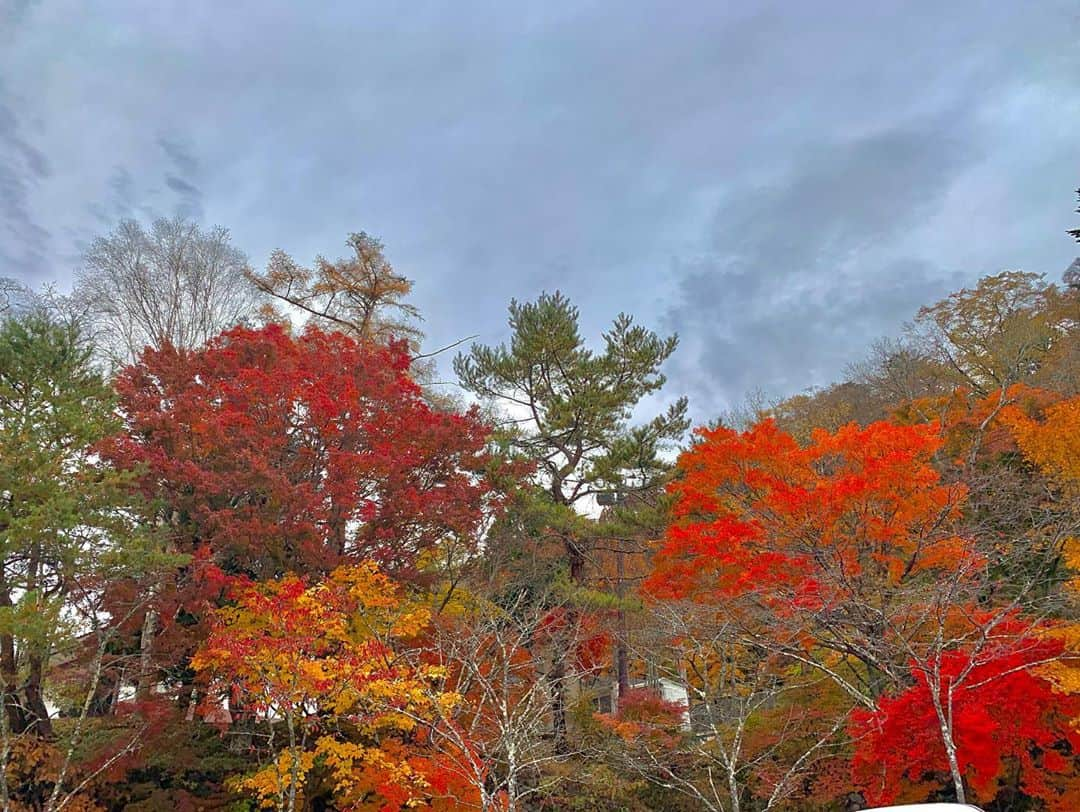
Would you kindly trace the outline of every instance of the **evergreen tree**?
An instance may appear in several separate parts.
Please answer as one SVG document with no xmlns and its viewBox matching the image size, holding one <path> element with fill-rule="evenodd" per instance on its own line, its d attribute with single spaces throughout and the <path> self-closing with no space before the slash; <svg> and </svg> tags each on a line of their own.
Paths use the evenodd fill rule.
<svg viewBox="0 0 1080 812">
<path fill-rule="evenodd" d="M 535 465 L 536 474 L 518 515 L 509 517 L 517 533 L 532 541 L 554 535 L 561 545 L 561 568 L 548 571 L 549 578 L 558 571 L 569 578 L 569 588 L 584 594 L 587 567 L 594 562 L 594 544 L 614 532 L 609 522 L 599 523 L 583 515 L 592 498 L 602 494 L 652 493 L 671 470 L 663 452 L 679 440 L 688 427 L 686 398 L 680 398 L 665 411 L 645 423 L 633 423 L 634 410 L 643 399 L 661 389 L 666 379 L 659 369 L 677 347 L 677 336 L 661 337 L 621 313 L 603 336 L 602 351 L 588 348 L 579 330 L 579 311 L 562 293 L 542 294 L 535 303 L 510 302 L 511 342 L 494 347 L 475 345 L 455 359 L 454 368 L 465 388 L 502 413 L 505 419 L 497 439 L 505 448 Z M 564 686 L 566 650 L 561 652 L 550 677 L 556 698 L 553 715 L 556 747 L 566 750 Z"/>
<path fill-rule="evenodd" d="M 37 305 L 0 322 L 0 676 L 4 732 L 52 736 L 52 726 L 42 691 L 50 657 L 88 631 L 98 632 L 95 620 L 79 614 L 86 600 L 95 601 L 105 581 L 128 578 L 150 565 L 155 554 L 149 536 L 139 529 L 127 477 L 108 467 L 95 452 L 95 444 L 119 428 L 111 389 L 91 365 L 91 349 L 77 325 Z"/>
</svg>

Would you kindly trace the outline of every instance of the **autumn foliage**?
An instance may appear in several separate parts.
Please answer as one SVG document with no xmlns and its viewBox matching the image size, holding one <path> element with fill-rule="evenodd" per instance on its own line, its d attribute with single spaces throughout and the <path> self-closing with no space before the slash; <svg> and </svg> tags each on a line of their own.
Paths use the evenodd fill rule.
<svg viewBox="0 0 1080 812">
<path fill-rule="evenodd" d="M 621 697 L 617 711 L 609 716 L 600 715 L 601 722 L 607 726 L 618 736 L 632 742 L 644 740 L 666 747 L 673 746 L 679 737 L 685 733 L 683 729 L 687 708 L 683 703 L 666 700 L 654 688 L 631 688 Z"/>
<path fill-rule="evenodd" d="M 1063 810 L 1076 800 L 1076 706 L 1074 696 L 1060 696 L 1038 670 L 1064 657 L 1060 622 L 1025 622 L 1008 598 L 997 608 L 987 600 L 984 583 L 995 562 L 964 529 L 965 487 L 944 480 L 933 462 L 945 443 L 936 423 L 903 425 L 887 422 L 817 432 L 802 446 L 768 419 L 741 433 L 725 428 L 705 430 L 680 460 L 682 475 L 672 486 L 674 518 L 645 587 L 654 598 L 723 607 L 745 641 L 831 679 L 857 702 L 849 732 L 854 750 L 852 779 L 874 801 L 923 798 L 950 783 L 950 747 L 956 755 L 952 765 L 975 797 L 989 801 L 1005 785 Z M 1019 442 L 1031 444 L 1038 430 L 1031 429 Z"/>
<path fill-rule="evenodd" d="M 403 656 L 429 624 L 429 610 L 409 601 L 400 588 L 371 564 L 337 568 L 324 580 L 311 585 L 294 575 L 262 584 L 238 584 L 233 591 L 233 602 L 215 613 L 212 633 L 191 664 L 212 676 L 211 689 L 202 709 L 211 718 L 235 720 L 226 710 L 230 705 L 283 740 L 288 745 L 258 770 L 235 781 L 235 788 L 267 807 L 294 808 L 299 799 L 322 793 L 338 807 L 356 810 L 390 810 L 440 799 L 454 779 L 442 771 L 438 754 L 424 748 L 423 723 L 445 713 L 461 699 L 453 693 L 431 692 L 443 672 L 436 666 L 415 665 Z"/>
<path fill-rule="evenodd" d="M 1004 417 L 1024 455 L 1045 471 L 1063 487 L 1075 494 L 1080 486 L 1080 396 L 1051 403 L 1045 408 L 1042 420 L 1035 419 L 1022 410 L 1013 407 Z"/>
<path fill-rule="evenodd" d="M 155 503 L 178 551 L 192 555 L 193 563 L 174 580 L 162 584 L 157 604 L 166 623 L 178 615 L 197 620 L 221 594 L 224 578 L 242 576 L 259 582 L 287 573 L 326 574 L 343 563 L 371 560 L 404 579 L 416 579 L 421 554 L 442 543 L 472 548 L 485 514 L 497 499 L 486 479 L 485 429 L 474 413 L 457 414 L 433 410 L 409 375 L 409 358 L 403 345 L 378 345 L 310 329 L 295 337 L 276 324 L 257 330 L 237 326 L 199 350 L 149 349 L 116 379 L 127 429 L 105 448 L 116 465 L 136 471 L 142 492 Z M 167 625 L 164 645 L 175 635 L 188 639 L 190 633 Z"/>
<path fill-rule="evenodd" d="M 700 440 L 679 459 L 683 475 L 671 488 L 677 499 L 672 524 L 646 586 L 654 596 L 707 600 L 753 592 L 780 614 L 809 613 L 896 589 L 908 581 L 951 568 L 968 553 L 968 544 L 952 530 L 964 496 L 963 486 L 943 483 L 930 461 L 942 442 L 933 427 L 877 423 L 864 428 L 851 424 L 834 433 L 816 432 L 810 445 L 803 447 L 768 420 L 743 433 L 724 428 L 701 430 Z"/>
<path fill-rule="evenodd" d="M 475 408 L 458 407 L 429 377 L 408 280 L 393 269 L 379 240 L 361 232 L 349 238 L 354 257 L 303 268 L 278 251 L 265 274 L 243 278 L 281 305 L 234 316 L 213 304 L 219 275 L 174 273 L 191 291 L 131 290 L 123 302 L 177 299 L 149 347 L 117 321 L 131 365 L 105 375 L 102 352 L 67 302 L 9 300 L 13 282 L 0 287 L 0 577 L 0 808 L 15 810 L 273 809 L 282 812 L 429 810 L 643 812 L 784 812 L 938 800 L 1051 812 L 1080 809 L 1080 287 L 1057 288 L 1035 273 L 1001 272 L 920 311 L 903 340 L 880 342 L 843 382 L 715 421 L 674 452 L 689 425 L 684 397 L 650 419 L 636 419 L 665 383 L 662 367 L 679 344 L 620 314 L 595 346 L 583 339 L 578 310 L 558 291 L 510 306 L 509 341 L 463 352 L 452 365 Z M 200 310 L 196 324 L 171 324 L 187 306 Z"/>
<path fill-rule="evenodd" d="M 489 493 L 483 482 L 485 427 L 473 416 L 436 412 L 427 405 L 408 374 L 409 358 L 402 346 L 365 345 L 342 335 L 311 329 L 294 338 L 275 324 L 262 329 L 233 328 L 199 351 L 149 350 L 116 381 L 128 429 L 109 450 L 114 459 L 141 471 L 145 490 L 164 504 L 167 518 L 197 546 L 212 550 L 215 561 L 225 572 L 265 579 L 288 570 L 328 572 L 341 561 L 369 558 L 406 575 L 415 568 L 417 555 L 450 534 L 473 538 Z"/>
<path fill-rule="evenodd" d="M 976 800 L 991 802 L 1002 787 L 1016 787 L 1026 795 L 1041 799 L 1049 811 L 1064 812 L 1073 809 L 1080 790 L 1080 733 L 1074 724 L 1080 716 L 1080 695 L 1062 696 L 1032 667 L 1061 654 L 1061 642 L 1049 639 L 1014 642 L 1009 653 L 1001 652 L 984 663 L 974 662 L 962 652 L 951 652 L 941 659 L 940 668 L 946 680 L 955 679 L 960 672 L 970 668 L 970 677 L 953 695 L 951 706 L 961 766 Z M 922 800 L 947 781 L 946 755 L 936 728 L 938 724 L 930 696 L 926 671 L 913 669 L 914 684 L 902 692 L 882 699 L 876 712 L 856 711 L 851 734 L 858 743 L 852 765 L 856 779 L 865 787 L 869 801 L 879 804 Z"/>
</svg>

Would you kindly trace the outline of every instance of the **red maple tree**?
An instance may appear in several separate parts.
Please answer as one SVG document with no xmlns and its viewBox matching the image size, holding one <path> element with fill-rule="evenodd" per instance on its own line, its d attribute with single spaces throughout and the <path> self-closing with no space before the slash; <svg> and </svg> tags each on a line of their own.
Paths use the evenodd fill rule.
<svg viewBox="0 0 1080 812">
<path fill-rule="evenodd" d="M 952 724 L 959 762 L 975 799 L 990 802 L 1002 789 L 1018 791 L 1042 801 L 1048 810 L 1075 810 L 1080 802 L 1080 733 L 1073 722 L 1080 716 L 1080 696 L 1059 694 L 1032 666 L 1060 654 L 1063 645 L 1059 639 L 1030 637 L 1010 640 L 1010 652 L 996 652 L 978 662 L 962 651 L 946 652 L 938 665 L 946 683 L 963 678 L 951 695 Z M 948 782 L 949 768 L 932 699 L 930 682 L 934 678 L 924 667 L 912 667 L 913 686 L 893 696 L 883 697 L 876 711 L 855 711 L 851 732 L 856 745 L 852 766 L 856 781 L 863 787 L 869 802 L 877 804 L 922 800 Z"/>
<path fill-rule="evenodd" d="M 373 560 L 397 578 L 415 578 L 423 557 L 436 549 L 469 549 L 499 497 L 487 476 L 486 429 L 474 411 L 458 414 L 432 409 L 409 374 L 410 359 L 404 344 L 380 345 L 310 328 L 295 338 L 277 324 L 258 329 L 234 327 L 198 350 L 149 349 L 116 379 L 126 431 L 105 446 L 104 452 L 120 467 L 137 471 L 141 489 L 160 506 L 159 519 L 171 527 L 176 551 L 192 555 L 192 563 L 162 590 L 158 601 L 164 621 L 182 617 L 187 624 L 205 612 L 206 601 L 220 598 L 225 579 L 268 580 L 290 571 L 319 577 L 350 561 Z"/>
</svg>

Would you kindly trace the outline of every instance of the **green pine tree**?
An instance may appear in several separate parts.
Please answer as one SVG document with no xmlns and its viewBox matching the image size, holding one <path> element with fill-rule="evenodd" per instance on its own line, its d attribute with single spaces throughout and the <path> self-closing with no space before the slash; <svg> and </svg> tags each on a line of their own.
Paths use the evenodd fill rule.
<svg viewBox="0 0 1080 812">
<path fill-rule="evenodd" d="M 100 636 L 102 619 L 118 621 L 117 606 L 105 611 L 100 602 L 105 583 L 140 576 L 163 562 L 153 535 L 139 526 L 140 511 L 129 486 L 129 475 L 118 473 L 102 461 L 94 445 L 119 429 L 112 391 L 91 363 L 91 349 L 79 325 L 45 306 L 37 306 L 5 317 L 0 324 L 0 685 L 5 743 L 9 734 L 28 733 L 51 739 L 54 729 L 44 700 L 50 659 L 59 653 L 73 658 L 80 641 L 92 646 Z"/>
<path fill-rule="evenodd" d="M 507 521 L 520 541 L 556 536 L 562 547 L 562 568 L 541 573 L 541 577 L 564 577 L 581 604 L 590 601 L 585 577 L 595 543 L 618 532 L 616 525 L 634 521 L 623 511 L 608 512 L 613 519 L 601 523 L 584 515 L 584 507 L 600 494 L 617 494 L 629 504 L 646 505 L 650 500 L 631 497 L 655 492 L 672 468 L 664 452 L 678 442 L 689 426 L 686 398 L 680 398 L 662 413 L 645 422 L 633 423 L 635 411 L 644 398 L 660 390 L 666 380 L 660 369 L 677 347 L 677 336 L 661 337 L 621 313 L 602 337 L 602 350 L 589 349 L 579 330 L 579 311 L 560 293 L 544 294 L 534 303 L 510 302 L 510 343 L 492 347 L 477 345 L 455 359 L 454 368 L 463 386 L 496 411 L 502 427 L 495 438 L 507 452 L 530 461 L 537 471 L 532 485 Z M 564 687 L 566 651 L 550 675 L 555 700 L 554 733 L 557 749 L 566 750 Z M 521 559 L 530 559 L 523 549 Z"/>
</svg>

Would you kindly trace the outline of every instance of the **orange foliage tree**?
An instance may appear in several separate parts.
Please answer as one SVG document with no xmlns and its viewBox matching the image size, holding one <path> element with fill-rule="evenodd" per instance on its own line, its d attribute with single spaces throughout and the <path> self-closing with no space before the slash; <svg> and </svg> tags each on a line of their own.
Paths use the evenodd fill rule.
<svg viewBox="0 0 1080 812">
<path fill-rule="evenodd" d="M 832 434 L 818 431 L 805 449 L 767 420 L 742 433 L 723 428 L 700 431 L 700 440 L 679 460 L 684 475 L 672 487 L 677 499 L 672 524 L 646 586 L 654 596 L 709 601 L 753 595 L 755 608 L 768 611 L 789 655 L 833 672 L 834 680 L 868 707 L 886 686 L 903 681 L 903 660 L 884 634 L 912 636 L 920 620 L 911 613 L 913 593 L 971 559 L 971 547 L 955 530 L 964 496 L 963 486 L 943 483 L 929 461 L 941 443 L 933 427 L 877 423 L 865 428 L 849 425 Z M 859 661 L 862 670 L 839 672 L 807 653 L 811 648 Z"/>
</svg>

